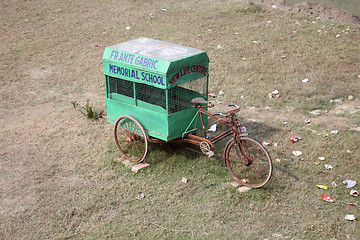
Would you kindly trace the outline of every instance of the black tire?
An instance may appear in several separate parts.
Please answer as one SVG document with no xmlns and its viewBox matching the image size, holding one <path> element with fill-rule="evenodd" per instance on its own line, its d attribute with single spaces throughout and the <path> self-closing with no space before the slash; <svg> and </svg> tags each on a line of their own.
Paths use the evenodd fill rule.
<svg viewBox="0 0 360 240">
<path fill-rule="evenodd" d="M 114 137 L 116 145 L 122 156 L 129 160 L 133 162 L 142 162 L 145 158 L 147 154 L 148 148 L 148 138 L 146 133 L 144 129 L 140 123 L 136 119 L 132 117 L 127 115 L 122 115 L 124 116 L 119 117 L 115 123 L 114 128 Z"/>
<path fill-rule="evenodd" d="M 226 167 L 227 167 L 231 175 L 240 183 L 246 186 L 253 188 L 258 188 L 264 186 L 270 179 L 272 174 L 273 168 L 271 158 L 267 151 L 260 143 L 253 139 L 248 137 L 241 137 L 238 145 L 232 138 L 226 145 L 224 154 Z"/>
</svg>

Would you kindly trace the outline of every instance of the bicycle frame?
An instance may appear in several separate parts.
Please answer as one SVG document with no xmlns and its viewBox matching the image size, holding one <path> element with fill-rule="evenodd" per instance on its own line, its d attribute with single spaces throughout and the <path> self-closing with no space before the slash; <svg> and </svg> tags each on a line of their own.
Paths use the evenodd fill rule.
<svg viewBox="0 0 360 240">
<path fill-rule="evenodd" d="M 234 116 L 236 112 L 237 112 L 241 109 L 236 109 L 232 111 L 231 110 L 232 114 L 230 114 L 230 121 L 227 120 L 223 118 L 215 116 L 210 112 L 204 109 L 203 109 L 201 105 L 200 105 L 196 108 L 198 108 L 197 115 L 201 116 L 200 117 L 201 122 L 202 126 L 202 131 L 205 139 L 206 137 L 205 127 L 204 124 L 203 117 L 202 113 L 213 119 L 230 127 L 230 129 L 224 132 L 209 139 L 211 143 L 215 143 L 222 140 L 231 135 L 232 135 L 236 142 L 239 142 L 239 138 L 241 134 L 240 126 L 241 126 L 235 118 Z"/>
<path fill-rule="evenodd" d="M 247 136 L 248 134 L 242 132 L 241 126 L 240 122 L 236 119 L 235 114 L 240 111 L 240 107 L 233 105 L 237 108 L 230 111 L 225 114 L 219 113 L 211 113 L 202 107 L 212 107 L 209 103 L 203 99 L 193 99 L 192 106 L 197 109 L 196 113 L 187 128 L 183 133 L 182 137 L 170 141 L 168 142 L 181 143 L 187 143 L 199 146 L 200 147 L 200 151 L 184 146 L 187 149 L 195 152 L 204 154 L 209 157 L 214 156 L 214 152 L 211 150 L 215 147 L 214 144 L 230 136 L 232 136 L 224 148 L 224 154 L 225 164 L 232 176 L 243 185 L 255 188 L 261 187 L 269 181 L 272 173 L 272 164 L 270 156 L 264 147 L 264 146 L 255 140 Z M 205 124 L 206 120 L 203 115 L 205 115 L 220 123 L 224 124 L 229 127 L 229 129 L 217 135 L 209 137 L 206 133 Z M 196 128 L 189 130 L 193 124 L 195 120 L 198 121 L 200 118 L 203 137 L 191 133 L 200 129 Z M 150 142 L 158 143 L 165 142 L 157 139 L 149 138 Z M 197 126 L 199 126 L 199 122 L 195 122 Z M 259 165 L 264 165 L 263 167 Z"/>
<path fill-rule="evenodd" d="M 250 154 L 244 154 L 245 152 L 241 143 L 240 142 L 240 137 L 249 135 L 246 133 L 241 133 L 241 128 L 240 130 L 241 125 L 234 117 L 237 112 L 241 110 L 238 108 L 228 112 L 228 116 L 230 117 L 230 121 L 212 114 L 212 113 L 202 108 L 200 104 L 197 106 L 197 113 L 193 120 L 194 120 L 198 114 L 200 117 L 204 138 L 203 138 L 189 134 L 188 137 L 189 137 L 187 141 L 191 142 L 192 141 L 204 140 L 214 146 L 215 143 L 222 140 L 231 135 L 233 135 L 234 140 L 238 146 L 238 147 L 237 154 L 239 158 L 244 160 L 245 165 L 249 165 L 252 164 L 253 159 L 246 157 L 244 158 L 240 156 L 246 156 Z M 203 117 L 202 113 L 213 119 L 230 127 L 230 129 L 218 135 L 217 135 L 210 139 L 207 139 L 206 134 Z M 238 149 L 241 153 L 241 155 L 238 151 Z"/>
<path fill-rule="evenodd" d="M 227 137 L 232 135 L 236 143 L 240 143 L 240 137 L 249 135 L 246 133 L 241 133 L 240 127 L 240 123 L 236 120 L 234 116 L 240 109 L 240 108 L 232 110 L 233 111 L 228 112 L 228 116 L 230 117 L 230 121 L 220 117 L 215 116 L 210 112 L 202 108 L 202 105 L 193 106 L 198 110 L 190 123 L 189 123 L 188 127 L 183 134 L 182 138 L 174 139 L 168 142 L 180 143 L 178 142 L 187 142 L 199 146 L 201 142 L 206 142 L 212 147 L 214 147 L 214 144 L 226 138 Z M 213 119 L 229 127 L 230 129 L 215 136 L 209 139 L 206 136 L 206 132 L 204 123 L 203 114 L 204 114 Z M 190 127 L 195 120 L 199 116 L 201 122 L 203 137 L 191 134 L 194 131 L 199 129 L 193 129 L 189 130 Z M 149 137 L 149 141 L 155 143 L 160 143 L 164 141 L 158 139 L 150 138 Z"/>
</svg>

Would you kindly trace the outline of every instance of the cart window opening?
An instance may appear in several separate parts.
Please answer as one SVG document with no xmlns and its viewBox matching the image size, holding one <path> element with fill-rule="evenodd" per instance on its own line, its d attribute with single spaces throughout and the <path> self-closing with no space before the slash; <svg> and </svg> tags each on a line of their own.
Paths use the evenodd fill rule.
<svg viewBox="0 0 360 240">
<path fill-rule="evenodd" d="M 136 92 L 136 96 L 137 100 L 138 100 L 158 106 L 163 107 L 161 108 L 166 109 L 166 90 L 164 89 L 157 88 L 149 85 L 138 83 L 137 82 L 135 86 Z"/>
<path fill-rule="evenodd" d="M 191 103 L 192 98 L 201 97 L 207 100 L 207 77 L 205 77 L 200 79 L 186 83 L 182 85 L 169 89 L 168 97 L 169 107 L 169 113 L 175 113 L 185 109 L 192 108 Z"/>
<path fill-rule="evenodd" d="M 129 81 L 123 79 L 111 77 L 112 76 L 107 76 L 108 84 L 108 94 L 109 98 L 113 99 L 112 94 L 114 93 L 123 95 L 129 97 L 134 98 L 134 96 L 133 83 Z"/>
</svg>

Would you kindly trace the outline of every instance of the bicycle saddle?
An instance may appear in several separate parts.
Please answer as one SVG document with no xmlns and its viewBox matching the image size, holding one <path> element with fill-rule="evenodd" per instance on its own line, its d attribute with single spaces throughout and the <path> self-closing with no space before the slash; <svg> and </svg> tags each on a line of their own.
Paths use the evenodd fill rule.
<svg viewBox="0 0 360 240">
<path fill-rule="evenodd" d="M 192 98 L 191 103 L 196 104 L 208 104 L 209 102 L 200 97 L 198 97 L 193 99 Z"/>
</svg>

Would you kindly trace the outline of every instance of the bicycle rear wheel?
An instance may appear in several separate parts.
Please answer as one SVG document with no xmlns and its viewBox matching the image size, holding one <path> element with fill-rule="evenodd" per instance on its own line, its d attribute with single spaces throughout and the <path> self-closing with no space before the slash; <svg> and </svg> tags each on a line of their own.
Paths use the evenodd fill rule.
<svg viewBox="0 0 360 240">
<path fill-rule="evenodd" d="M 140 123 L 134 118 L 125 114 L 124 116 L 119 117 L 115 123 L 114 128 L 114 137 L 116 145 L 122 156 L 129 160 L 133 162 L 141 162 L 145 159 L 148 149 L 148 142 L 147 135 L 144 129 Z"/>
<path fill-rule="evenodd" d="M 273 168 L 271 159 L 269 154 L 267 151 L 260 143 L 253 139 L 248 137 L 241 137 L 238 145 L 232 138 L 226 145 L 224 154 L 225 156 L 225 163 L 231 175 L 240 183 L 246 186 L 253 188 L 258 188 L 263 186 L 270 180 L 272 173 Z"/>
</svg>

